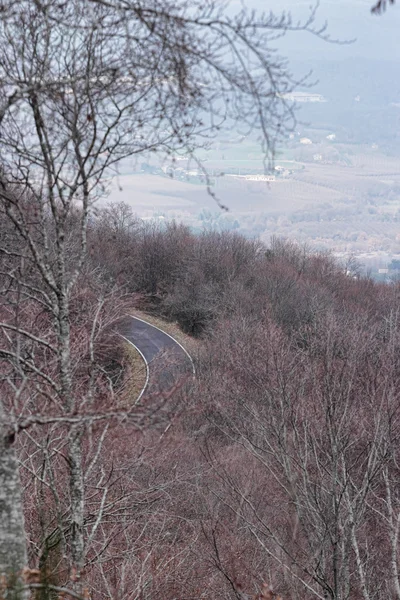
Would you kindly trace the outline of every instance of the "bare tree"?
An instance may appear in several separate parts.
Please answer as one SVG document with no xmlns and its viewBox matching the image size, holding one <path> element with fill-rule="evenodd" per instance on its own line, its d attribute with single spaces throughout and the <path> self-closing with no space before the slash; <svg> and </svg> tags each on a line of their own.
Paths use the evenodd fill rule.
<svg viewBox="0 0 400 600">
<path fill-rule="evenodd" d="M 10 0 L 2 6 L 0 25 L 0 104 L 1 168 L 0 187 L 1 213 L 8 233 L 1 241 L 3 301 L 1 307 L 1 351 L 4 397 L 2 412 L 1 474 L 2 490 L 0 545 L 2 549 L 1 572 L 20 571 L 26 562 L 15 455 L 11 446 L 15 435 L 35 424 L 45 426 L 63 423 L 67 426 L 65 458 L 68 470 L 70 565 L 78 582 L 84 565 L 88 532 L 85 522 L 84 454 L 85 411 L 93 421 L 103 374 L 95 361 L 94 346 L 104 305 L 102 296 L 88 318 L 86 359 L 87 373 L 85 388 L 80 388 L 78 345 L 73 326 L 73 302 L 82 280 L 87 250 L 87 228 L 94 201 L 104 194 L 121 158 L 153 151 L 170 155 L 181 150 L 194 156 L 197 148 L 210 140 L 221 127 L 238 121 L 249 129 L 257 127 L 267 163 L 271 163 L 277 141 L 293 123 L 293 111 L 284 96 L 295 84 L 284 61 L 273 52 L 273 41 L 287 30 L 306 30 L 323 37 L 325 31 L 314 28 L 314 11 L 304 24 L 293 23 L 289 15 L 256 14 L 244 10 L 232 17 L 215 2 L 142 2 L 111 0 L 76 0 L 69 2 L 27 0 L 17 3 Z"/>
<path fill-rule="evenodd" d="M 375 14 L 382 14 L 386 9 L 387 4 L 387 0 L 379 0 L 371 7 L 371 12 Z M 395 0 L 389 0 L 389 3 L 393 5 L 394 3 L 395 5 Z"/>
<path fill-rule="evenodd" d="M 263 334 L 260 322 L 255 326 L 240 320 L 235 321 L 236 334 L 225 326 L 216 333 L 214 355 L 206 351 L 205 375 L 210 361 L 214 366 L 210 394 L 210 427 L 206 436 L 206 453 L 220 481 L 212 483 L 214 494 L 237 522 L 237 532 L 245 530 L 264 551 L 264 569 L 274 569 L 282 590 L 301 597 L 341 599 L 359 597 L 369 600 L 398 592 L 398 509 L 396 488 L 399 403 L 396 390 L 397 368 L 393 353 L 394 339 L 387 345 L 380 339 L 376 341 L 378 328 L 363 316 L 335 317 L 330 312 L 311 327 L 307 344 L 299 344 L 295 336 L 288 337 L 268 319 Z M 380 520 L 387 537 L 384 542 L 377 532 Z M 225 435 L 226 448 L 213 431 Z"/>
</svg>

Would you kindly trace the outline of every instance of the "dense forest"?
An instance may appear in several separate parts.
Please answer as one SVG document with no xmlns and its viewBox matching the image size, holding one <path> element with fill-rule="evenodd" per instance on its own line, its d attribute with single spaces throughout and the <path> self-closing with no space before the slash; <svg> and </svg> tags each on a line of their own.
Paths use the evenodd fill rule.
<svg viewBox="0 0 400 600">
<path fill-rule="evenodd" d="M 286 598 L 372 598 L 399 597 L 398 542 L 400 508 L 398 491 L 399 475 L 399 285 L 381 285 L 357 275 L 356 265 L 340 266 L 334 259 L 278 239 L 269 247 L 235 234 L 208 232 L 196 237 L 184 227 L 173 223 L 162 226 L 137 222 L 123 205 L 105 210 L 90 229 L 92 269 L 106 274 L 105 285 L 121 284 L 146 309 L 178 322 L 183 330 L 201 339 L 196 359 L 197 382 L 182 388 L 180 409 L 173 417 L 173 425 L 158 445 L 159 434 L 150 426 L 144 446 L 151 456 L 141 460 L 143 495 L 151 480 L 159 496 L 144 510 L 146 527 L 138 547 L 146 549 L 146 567 L 137 558 L 126 569 L 135 575 L 135 586 L 139 586 L 138 573 L 147 580 L 146 598 L 250 598 L 266 582 Z"/>
<path fill-rule="evenodd" d="M 285 12 L 254 12 L 241 3 L 236 11 L 215 0 L 5 0 L 0 7 L 0 594 L 2 600 L 312 600 L 400 600 L 399 545 L 400 515 L 399 474 L 399 282 L 384 286 L 362 276 L 352 259 L 344 268 L 331 257 L 277 238 L 267 245 L 234 233 L 209 231 L 196 235 L 180 224 L 143 222 L 126 205 L 101 206 L 124 161 L 157 156 L 160 164 L 173 164 L 176 156 L 190 156 L 203 173 L 205 185 L 219 210 L 224 210 L 198 152 L 211 146 L 222 129 L 255 132 L 267 172 L 273 169 L 278 146 L 296 126 L 295 109 L 285 98 L 301 83 L 292 74 L 287 60 L 276 52 L 276 40 L 288 32 L 334 42 L 316 20 L 317 4 L 300 21 Z M 120 335 L 121 322 L 136 309 L 176 329 L 190 344 L 196 372 L 168 379 L 168 388 L 151 384 L 146 394 L 138 397 L 137 356 Z"/>
<path fill-rule="evenodd" d="M 398 572 L 399 496 L 399 285 L 382 285 L 357 275 L 356 264 L 345 269 L 332 258 L 276 238 L 269 247 L 236 234 L 208 232 L 195 236 L 184 226 L 139 221 L 125 205 L 114 205 L 100 211 L 88 227 L 88 253 L 72 297 L 70 314 L 75 410 L 58 419 L 52 388 L 52 365 L 50 349 L 52 331 L 40 301 L 27 298 L 19 305 L 19 327 L 31 331 L 20 358 L 42 372 L 42 377 L 30 376 L 29 396 L 22 381 L 18 381 L 20 413 L 29 409 L 24 403 L 37 402 L 30 421 L 26 416 L 16 443 L 20 460 L 29 561 L 36 576 L 56 588 L 68 581 L 68 558 L 72 545 L 70 497 L 63 492 L 73 465 L 64 448 L 79 415 L 83 448 L 82 496 L 84 557 L 81 571 L 86 597 L 122 599 L 232 599 L 273 598 L 269 586 L 283 598 L 400 598 L 400 576 Z M 184 332 L 199 339 L 195 356 L 196 380 L 177 380 L 170 394 L 156 394 L 140 406 L 130 395 L 130 370 L 123 342 L 114 332 L 119 319 L 137 307 L 178 323 Z M 77 213 L 70 220 L 68 233 L 69 255 L 74 255 Z M 3 223 L 3 231 L 17 247 L 25 241 Z M 10 379 L 2 382 L 3 398 L 15 402 Z M 31 271 L 30 287 L 35 289 L 35 270 Z"/>
</svg>

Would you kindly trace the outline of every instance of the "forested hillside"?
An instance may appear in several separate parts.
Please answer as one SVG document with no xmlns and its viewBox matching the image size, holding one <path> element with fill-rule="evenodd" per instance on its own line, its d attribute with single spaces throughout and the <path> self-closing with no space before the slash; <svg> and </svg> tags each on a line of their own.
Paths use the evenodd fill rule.
<svg viewBox="0 0 400 600">
<path fill-rule="evenodd" d="M 274 169 L 278 148 L 296 128 L 296 109 L 288 99 L 300 84 L 286 59 L 277 52 L 277 40 L 287 33 L 324 42 L 332 41 L 325 26 L 318 25 L 317 3 L 300 19 L 280 10 L 253 11 L 248 3 L 210 0 L 4 0 L 0 14 L 0 600 L 383 600 L 400 597 L 399 548 L 400 509 L 399 474 L 399 283 L 383 286 L 361 277 L 353 260 L 343 267 L 331 257 L 276 238 L 269 245 L 234 234 L 209 231 L 196 235 L 183 225 L 140 221 L 126 205 L 102 205 L 125 165 L 154 157 L 168 170 L 180 158 L 191 157 L 217 210 L 227 209 L 214 190 L 203 154 L 220 136 L 241 131 L 257 140 L 266 175 Z M 121 329 L 137 310 L 190 345 L 195 372 L 184 348 L 178 348 L 188 365 L 180 370 L 166 344 L 153 342 L 152 365 Z M 170 348 L 180 346 L 161 331 Z M 147 374 L 138 376 L 138 361 Z"/>
<path fill-rule="evenodd" d="M 400 597 L 400 577 L 398 572 L 399 494 L 399 284 L 380 285 L 336 263 L 333 258 L 276 238 L 269 247 L 236 234 L 208 232 L 198 236 L 176 223 L 158 224 L 137 220 L 128 207 L 114 205 L 98 212 L 88 225 L 87 251 L 76 284 L 71 291 L 69 317 L 71 365 L 68 383 L 72 405 L 66 411 L 59 404 L 57 337 L 41 282 L 40 261 L 21 260 L 28 240 L 8 219 L 2 219 L 2 238 L 12 250 L 2 258 L 3 280 L 10 282 L 3 295 L 2 405 L 15 414 L 9 441 L 19 459 L 29 567 L 25 579 L 44 594 L 70 593 L 83 598 L 155 600 L 272 598 L 269 586 L 283 598 L 378 599 Z M 186 334 L 197 337 L 196 379 L 178 378 L 169 390 L 160 391 L 138 404 L 132 394 L 132 369 L 117 331 L 119 319 L 138 309 L 177 323 Z M 76 209 L 64 225 L 68 249 L 64 268 L 68 271 L 79 247 L 80 212 Z M 32 240 L 41 249 L 42 232 L 31 229 Z M 78 555 L 80 571 L 70 569 Z M 43 230 L 51 237 L 50 221 Z M 23 284 L 14 274 L 24 272 Z"/>
<path fill-rule="evenodd" d="M 124 566 L 137 587 L 147 582 L 146 598 L 251 598 L 265 581 L 285 598 L 375 598 L 398 597 L 399 472 L 399 285 L 383 286 L 345 270 L 330 257 L 314 253 L 291 243 L 275 240 L 270 248 L 235 234 L 207 232 L 197 237 L 177 224 L 141 224 L 122 206 L 106 210 L 90 229 L 91 263 L 105 274 L 109 286 L 118 281 L 147 310 L 177 321 L 184 330 L 202 339 L 196 360 L 197 382 L 181 390 L 181 404 L 166 435 L 160 436 L 152 426 L 145 434 L 142 448 L 150 455 L 140 457 L 141 477 L 135 479 L 136 490 L 149 500 L 149 476 L 156 490 L 142 520 L 131 525 L 137 533 L 129 538 L 129 557 L 113 563 L 120 574 Z M 138 446 L 129 450 L 136 458 Z"/>
</svg>

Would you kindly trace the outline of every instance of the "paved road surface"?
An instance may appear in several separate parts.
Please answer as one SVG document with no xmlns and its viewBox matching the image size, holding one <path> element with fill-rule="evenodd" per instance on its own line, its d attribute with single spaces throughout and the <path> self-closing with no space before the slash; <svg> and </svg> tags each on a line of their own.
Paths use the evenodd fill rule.
<svg viewBox="0 0 400 600">
<path fill-rule="evenodd" d="M 148 365 L 149 380 L 144 395 L 150 394 L 155 391 L 165 391 L 171 388 L 174 384 L 183 378 L 187 378 L 193 376 L 194 372 L 193 364 L 188 354 L 179 343 L 167 334 L 156 327 L 136 317 L 126 317 L 118 326 L 118 332 L 139 349 Z"/>
</svg>

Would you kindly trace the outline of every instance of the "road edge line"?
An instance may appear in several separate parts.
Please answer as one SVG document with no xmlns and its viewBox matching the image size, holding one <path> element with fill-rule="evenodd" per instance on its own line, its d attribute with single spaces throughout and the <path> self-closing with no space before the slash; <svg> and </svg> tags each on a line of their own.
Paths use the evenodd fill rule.
<svg viewBox="0 0 400 600">
<path fill-rule="evenodd" d="M 132 315 L 130 315 L 131 318 L 136 319 L 150 326 L 155 328 L 163 333 L 171 339 L 182 349 L 189 359 L 191 363 L 193 375 L 194 378 L 196 376 L 195 365 L 194 367 L 194 362 L 191 356 L 184 346 L 171 335 L 159 327 L 139 317 Z"/>
<path fill-rule="evenodd" d="M 148 385 L 149 381 L 150 374 L 149 373 L 149 364 L 147 360 L 141 350 L 130 340 L 123 335 L 118 332 L 117 333 L 118 335 L 135 348 L 142 358 L 145 364 L 146 370 L 146 380 L 144 385 L 138 397 L 135 402 L 135 404 L 139 402 L 141 399 Z"/>
</svg>

